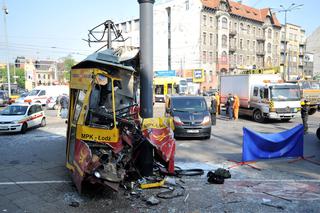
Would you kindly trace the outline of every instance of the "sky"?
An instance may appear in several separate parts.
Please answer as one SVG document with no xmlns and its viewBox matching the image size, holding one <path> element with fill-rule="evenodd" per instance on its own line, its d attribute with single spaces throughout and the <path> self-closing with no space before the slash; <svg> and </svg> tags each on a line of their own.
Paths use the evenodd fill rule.
<svg viewBox="0 0 320 213">
<path fill-rule="evenodd" d="M 5 0 L 9 13 L 6 17 L 6 28 L 8 33 L 9 55 L 9 61 L 12 63 L 17 56 L 24 56 L 36 59 L 55 59 L 69 55 L 79 61 L 86 57 L 89 54 L 95 51 L 99 47 L 90 48 L 86 42 L 81 39 L 87 39 L 88 30 L 109 19 L 116 23 L 139 17 L 139 5 L 137 0 L 56 0 L 52 1 L 48 0 Z M 302 26 L 306 30 L 306 34 L 309 35 L 320 26 L 320 14 L 319 10 L 320 0 L 243 0 L 241 3 L 258 8 L 263 8 L 267 7 L 279 9 L 280 5 L 287 6 L 293 3 L 297 4 L 304 4 L 301 9 L 292 11 L 287 13 L 287 22 Z M 5 30 L 3 9 L 0 14 L 0 63 L 5 63 L 7 54 L 4 29 Z M 277 16 L 280 22 L 284 24 L 284 14 L 280 12 Z M 4 0 L 0 0 L 2 10 Z M 156 0 L 156 4 L 161 2 L 166 0 Z"/>
</svg>

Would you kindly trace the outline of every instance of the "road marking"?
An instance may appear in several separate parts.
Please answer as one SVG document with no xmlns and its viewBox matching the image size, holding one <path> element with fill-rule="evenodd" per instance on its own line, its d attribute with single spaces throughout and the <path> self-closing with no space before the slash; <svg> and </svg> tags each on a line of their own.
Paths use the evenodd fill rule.
<svg viewBox="0 0 320 213">
<path fill-rule="evenodd" d="M 44 184 L 59 183 L 71 183 L 71 181 L 66 181 L 63 180 L 59 181 L 27 181 L 11 182 L 0 182 L 0 185 L 18 185 L 33 184 Z"/>
<path fill-rule="evenodd" d="M 240 182 L 238 181 L 249 182 L 309 182 L 320 183 L 320 180 L 316 179 L 283 179 L 279 180 L 273 179 L 269 180 L 263 179 L 230 179 L 226 181 Z"/>
</svg>

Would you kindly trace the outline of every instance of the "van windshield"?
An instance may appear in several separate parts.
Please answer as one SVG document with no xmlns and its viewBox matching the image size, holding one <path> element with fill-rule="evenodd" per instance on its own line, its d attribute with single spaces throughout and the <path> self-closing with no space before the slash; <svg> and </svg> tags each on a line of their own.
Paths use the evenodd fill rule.
<svg viewBox="0 0 320 213">
<path fill-rule="evenodd" d="M 36 96 L 39 92 L 41 90 L 33 90 L 27 95 L 32 96 Z"/>
<path fill-rule="evenodd" d="M 173 97 L 172 102 L 172 109 L 175 111 L 191 111 L 196 112 L 201 111 L 205 111 L 207 110 L 207 106 L 205 100 L 203 99 L 185 98 L 180 98 L 174 99 Z"/>
</svg>

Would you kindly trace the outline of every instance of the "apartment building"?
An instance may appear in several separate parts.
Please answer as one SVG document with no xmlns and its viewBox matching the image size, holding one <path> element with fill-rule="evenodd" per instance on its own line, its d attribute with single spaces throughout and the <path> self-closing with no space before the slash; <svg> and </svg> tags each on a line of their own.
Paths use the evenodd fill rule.
<svg viewBox="0 0 320 213">
<path fill-rule="evenodd" d="M 282 26 L 281 33 L 281 64 L 284 64 L 284 68 L 285 68 L 284 72 L 287 80 L 288 79 L 292 80 L 303 77 L 310 77 L 309 73 L 305 74 L 304 71 L 305 60 L 306 44 L 306 39 L 305 30 L 299 26 L 292 24 L 288 23 Z M 285 43 L 287 44 L 285 49 Z"/>
<path fill-rule="evenodd" d="M 241 3 L 227 0 L 158 0 L 154 6 L 154 70 L 176 70 L 177 75 L 185 77 L 192 81 L 190 74 L 194 70 L 196 71 L 203 70 L 204 79 L 200 82 L 202 90 L 207 90 L 211 88 L 217 88 L 219 83 L 218 80 L 220 75 L 238 73 L 245 69 L 260 68 L 268 68 L 280 65 L 280 50 L 281 40 L 280 38 L 281 26 L 275 14 L 268 8 L 259 9 L 247 6 Z M 127 39 L 124 46 L 139 46 L 139 19 L 123 22 L 116 25 Z M 119 47 L 118 43 L 113 47 Z"/>
</svg>

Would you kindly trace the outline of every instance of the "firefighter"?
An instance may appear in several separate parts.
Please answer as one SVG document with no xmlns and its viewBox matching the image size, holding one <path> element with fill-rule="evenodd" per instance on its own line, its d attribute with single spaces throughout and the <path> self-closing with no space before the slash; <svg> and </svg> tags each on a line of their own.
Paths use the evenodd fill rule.
<svg viewBox="0 0 320 213">
<path fill-rule="evenodd" d="M 232 96 L 234 97 L 233 109 L 234 119 L 237 120 L 239 115 L 239 108 L 240 104 L 239 97 L 236 95 Z"/>
<path fill-rule="evenodd" d="M 304 133 L 306 134 L 308 130 L 308 113 L 310 109 L 310 104 L 308 100 L 303 100 L 301 103 L 301 116 L 303 123 L 304 129 Z"/>
<path fill-rule="evenodd" d="M 216 106 L 216 115 L 219 115 L 220 113 L 220 96 L 218 92 L 215 93 L 216 104 L 217 108 Z"/>
</svg>

